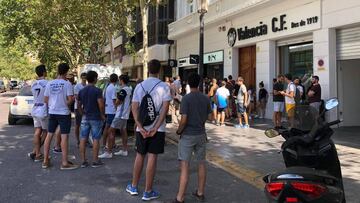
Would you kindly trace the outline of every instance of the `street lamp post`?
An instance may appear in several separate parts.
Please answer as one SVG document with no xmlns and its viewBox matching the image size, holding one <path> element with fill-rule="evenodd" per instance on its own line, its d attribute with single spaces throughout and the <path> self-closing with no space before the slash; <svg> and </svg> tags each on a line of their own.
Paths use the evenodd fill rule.
<svg viewBox="0 0 360 203">
<path fill-rule="evenodd" d="M 208 8 L 208 0 L 198 0 L 198 12 L 200 15 L 199 20 L 200 18 L 200 24 L 199 43 L 199 62 L 198 71 L 201 78 L 200 88 L 201 92 L 203 89 L 203 85 L 202 81 L 204 74 L 204 57 L 203 59 L 204 53 L 204 16 L 207 12 Z"/>
</svg>

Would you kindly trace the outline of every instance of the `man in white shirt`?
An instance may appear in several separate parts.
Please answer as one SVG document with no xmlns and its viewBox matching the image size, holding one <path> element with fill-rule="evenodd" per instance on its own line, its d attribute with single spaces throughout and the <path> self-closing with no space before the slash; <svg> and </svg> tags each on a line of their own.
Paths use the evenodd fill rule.
<svg viewBox="0 0 360 203">
<path fill-rule="evenodd" d="M 53 136 L 56 130 L 57 126 L 60 126 L 61 135 L 62 163 L 60 169 L 63 170 L 70 170 L 78 168 L 78 166 L 68 161 L 68 136 L 70 132 L 71 126 L 71 116 L 70 107 L 73 102 L 73 91 L 72 84 L 66 80 L 66 76 L 70 68 L 68 64 L 64 63 L 58 64 L 58 75 L 57 79 L 48 82 L 44 93 L 45 98 L 44 99 L 49 108 L 49 118 L 48 133 L 45 141 L 44 150 L 44 160 L 42 166 L 43 169 L 46 169 L 50 167 L 49 152 L 50 147 Z"/>
<path fill-rule="evenodd" d="M 86 85 L 86 73 L 84 72 L 85 73 L 81 73 L 80 79 L 81 77 L 81 82 L 76 84 L 74 88 L 75 103 L 74 107 L 75 111 L 75 136 L 77 141 L 77 145 L 81 144 L 80 143 L 80 138 L 79 140 L 80 132 L 80 128 L 82 117 L 79 111 L 78 110 L 78 99 L 79 93 Z"/>
<path fill-rule="evenodd" d="M 226 86 L 226 82 L 222 80 L 221 87 L 217 89 L 215 96 L 215 102 L 217 106 L 217 113 L 218 111 L 217 120 L 217 125 L 220 126 L 225 126 L 224 122 L 225 120 L 225 112 L 228 106 L 230 93 L 228 89 L 224 86 Z"/>
<path fill-rule="evenodd" d="M 291 128 L 292 127 L 294 122 L 294 116 L 295 100 L 296 87 L 294 83 L 292 81 L 292 75 L 290 74 L 286 74 L 285 76 L 285 80 L 288 85 L 286 91 L 282 91 L 280 92 L 285 98 L 285 103 L 286 111 L 288 115 L 288 119 L 290 123 Z"/>
<path fill-rule="evenodd" d="M 33 142 L 34 144 L 34 148 L 32 152 L 29 156 L 31 158 L 36 162 L 39 162 L 43 160 L 43 156 L 40 152 L 41 145 L 42 139 L 46 137 L 48 125 L 48 113 L 47 106 L 44 101 L 44 92 L 48 81 L 44 78 L 48 75 L 47 74 L 45 65 L 40 65 L 35 68 L 35 71 L 38 77 L 36 81 L 32 84 L 31 89 L 34 99 L 34 105 L 31 114 L 33 118 L 34 122 L 34 128 L 35 130 Z"/>
<path fill-rule="evenodd" d="M 177 92 L 175 93 L 180 94 L 181 90 L 182 87 L 181 82 L 180 76 L 177 76 L 175 82 L 174 80 L 174 84 L 176 88 Z"/>
<path fill-rule="evenodd" d="M 103 135 L 103 146 L 107 146 L 108 139 L 109 129 L 115 116 L 116 112 L 115 101 L 116 103 L 116 85 L 118 82 L 118 75 L 116 74 L 111 74 L 110 77 L 110 82 L 104 91 L 105 106 L 105 110 L 106 118 L 105 127 Z M 105 154 L 100 155 L 99 158 L 112 158 L 112 154 Z"/>
<path fill-rule="evenodd" d="M 136 149 L 137 153 L 134 165 L 133 178 L 131 184 L 127 185 L 126 191 L 132 195 L 138 195 L 138 185 L 144 162 L 145 156 L 148 156 L 146 172 L 145 190 L 143 194 L 142 200 L 146 201 L 159 198 L 160 194 L 153 190 L 153 182 L 156 170 L 157 158 L 158 154 L 164 153 L 165 137 L 165 127 L 166 125 L 165 118 L 169 108 L 169 104 L 172 98 L 171 99 L 170 89 L 168 85 L 158 79 L 161 65 L 158 60 L 152 60 L 148 63 L 149 73 L 149 78 L 136 86 L 132 101 L 132 111 L 137 128 L 136 131 Z M 144 126 L 142 119 L 138 114 L 145 109 L 140 108 L 140 103 L 142 106 L 142 99 L 147 99 L 147 105 L 152 107 L 151 116 L 155 111 L 155 120 L 150 125 Z M 149 97 L 145 98 L 148 92 L 153 101 L 149 101 Z M 150 112 L 146 115 L 150 116 Z"/>
<path fill-rule="evenodd" d="M 127 122 L 129 118 L 131 106 L 131 99 L 132 89 L 129 85 L 128 87 L 129 77 L 126 75 L 121 75 L 119 78 L 121 89 L 119 93 L 117 95 L 116 104 L 117 108 L 115 117 L 112 123 L 109 132 L 110 130 L 108 141 L 108 148 L 106 152 L 104 153 L 109 153 L 109 154 L 113 152 L 113 148 L 115 144 L 115 135 L 116 129 L 119 129 L 122 137 L 123 150 L 122 148 L 120 151 L 114 153 L 114 155 L 127 156 L 128 154 L 128 147 L 127 142 L 128 138 L 127 131 Z"/>
</svg>

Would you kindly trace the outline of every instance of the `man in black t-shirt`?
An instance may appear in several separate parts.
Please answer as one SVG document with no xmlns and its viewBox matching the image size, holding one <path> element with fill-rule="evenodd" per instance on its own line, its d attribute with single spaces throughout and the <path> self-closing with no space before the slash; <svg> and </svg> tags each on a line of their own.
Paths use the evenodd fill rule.
<svg viewBox="0 0 360 203">
<path fill-rule="evenodd" d="M 276 129 L 281 128 L 281 123 L 282 113 L 284 109 L 284 97 L 280 92 L 284 90 L 284 86 L 282 82 L 284 81 L 284 76 L 282 75 L 278 75 L 276 83 L 274 83 L 273 90 L 273 94 L 274 110 L 274 114 L 273 118 L 275 127 Z"/>
<path fill-rule="evenodd" d="M 308 91 L 308 97 L 309 105 L 315 108 L 318 112 L 320 111 L 321 99 L 321 87 L 319 83 L 319 77 L 317 76 L 313 76 L 312 79 L 312 84 Z"/>
</svg>

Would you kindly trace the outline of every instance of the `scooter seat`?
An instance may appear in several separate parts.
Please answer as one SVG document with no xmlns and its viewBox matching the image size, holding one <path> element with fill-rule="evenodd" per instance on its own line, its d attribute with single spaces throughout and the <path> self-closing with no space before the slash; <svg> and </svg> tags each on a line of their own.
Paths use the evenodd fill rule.
<svg viewBox="0 0 360 203">
<path fill-rule="evenodd" d="M 304 167 L 290 167 L 281 171 L 271 174 L 267 177 L 267 181 L 270 182 L 284 180 L 294 180 L 309 181 L 320 182 L 330 184 L 335 184 L 338 180 L 336 177 L 332 176 L 327 172 L 322 170 L 316 170 L 312 168 Z"/>
</svg>

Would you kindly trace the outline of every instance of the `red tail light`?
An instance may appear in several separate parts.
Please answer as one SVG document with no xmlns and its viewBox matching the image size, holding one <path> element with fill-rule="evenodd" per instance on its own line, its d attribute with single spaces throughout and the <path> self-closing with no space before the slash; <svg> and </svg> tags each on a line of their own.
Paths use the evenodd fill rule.
<svg viewBox="0 0 360 203">
<path fill-rule="evenodd" d="M 291 184 L 293 188 L 304 193 L 308 196 L 312 198 L 317 198 L 321 196 L 326 190 L 327 189 L 323 186 L 318 184 L 307 183 L 299 182 L 292 182 Z"/>
<path fill-rule="evenodd" d="M 12 105 L 18 105 L 17 99 L 15 97 L 12 103 Z"/>
<path fill-rule="evenodd" d="M 266 189 L 273 197 L 277 197 L 281 191 L 282 191 L 284 187 L 284 183 L 282 182 L 272 182 L 274 183 L 270 183 L 266 184 Z"/>
<path fill-rule="evenodd" d="M 286 203 L 298 203 L 298 198 L 294 197 L 287 197 L 286 199 Z"/>
</svg>

